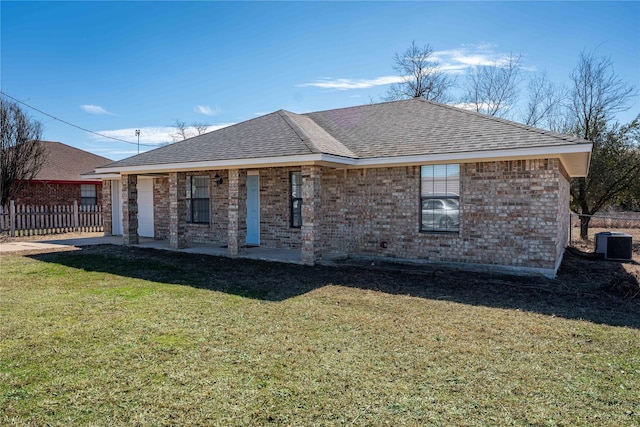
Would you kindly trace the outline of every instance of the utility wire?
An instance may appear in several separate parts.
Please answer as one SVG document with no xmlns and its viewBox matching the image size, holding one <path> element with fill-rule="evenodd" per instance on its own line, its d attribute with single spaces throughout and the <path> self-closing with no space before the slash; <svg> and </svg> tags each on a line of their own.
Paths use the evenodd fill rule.
<svg viewBox="0 0 640 427">
<path fill-rule="evenodd" d="M 71 123 L 45 112 L 22 101 L 11 96 L 1 91 L 0 90 L 0 94 L 15 101 L 16 102 L 36 111 L 51 118 L 73 127 L 89 133 L 94 134 L 101 137 L 106 138 L 125 143 L 135 145 L 141 145 L 151 147 L 158 147 L 158 144 L 147 144 L 128 141 L 114 137 L 102 134 L 82 127 Z"/>
</svg>

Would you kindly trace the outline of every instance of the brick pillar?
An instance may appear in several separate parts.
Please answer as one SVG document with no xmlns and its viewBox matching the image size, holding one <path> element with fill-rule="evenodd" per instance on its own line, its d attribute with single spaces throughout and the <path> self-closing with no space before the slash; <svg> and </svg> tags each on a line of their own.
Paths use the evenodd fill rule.
<svg viewBox="0 0 640 427">
<path fill-rule="evenodd" d="M 233 256 L 246 252 L 246 200 L 246 170 L 230 169 L 228 178 L 229 186 L 228 211 L 228 255 Z"/>
<path fill-rule="evenodd" d="M 301 260 L 304 264 L 312 265 L 321 257 L 320 238 L 320 234 L 322 218 L 321 193 L 322 189 L 322 168 L 318 166 L 303 166 L 301 171 L 302 175 L 302 220 L 301 237 L 302 243 L 301 256 Z"/>
<path fill-rule="evenodd" d="M 110 180 L 104 180 L 101 187 L 102 195 L 102 208 L 103 226 L 104 236 L 112 236 L 112 220 L 113 222 L 112 213 L 112 191 L 111 185 L 112 185 Z"/>
<path fill-rule="evenodd" d="M 139 243 L 138 228 L 138 215 L 137 180 L 137 175 L 122 175 L 122 199 L 123 221 L 123 239 L 125 245 Z"/>
<path fill-rule="evenodd" d="M 179 172 L 173 172 L 169 174 L 169 239 L 170 247 L 174 249 L 186 248 L 186 216 L 187 212 L 186 197 L 186 174 Z"/>
</svg>

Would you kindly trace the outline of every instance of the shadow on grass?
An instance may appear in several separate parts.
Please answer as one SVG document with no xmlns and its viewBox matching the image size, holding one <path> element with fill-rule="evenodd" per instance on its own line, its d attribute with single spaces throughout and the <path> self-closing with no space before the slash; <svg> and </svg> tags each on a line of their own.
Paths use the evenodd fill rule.
<svg viewBox="0 0 640 427">
<path fill-rule="evenodd" d="M 374 265 L 306 266 L 241 259 L 236 259 L 121 246 L 103 245 L 83 248 L 77 251 L 30 255 L 35 259 L 90 271 L 98 271 L 133 278 L 218 291 L 255 299 L 270 301 L 282 301 L 330 284 L 381 292 L 505 309 L 514 309 L 617 326 L 625 326 L 640 329 L 640 299 L 625 299 L 611 287 L 614 280 L 638 285 L 638 277 L 627 272 L 619 262 L 584 259 L 568 251 L 556 280 L 551 280 L 540 277 L 524 277 L 493 273 L 446 269 L 436 266 L 412 266 L 384 263 Z"/>
</svg>

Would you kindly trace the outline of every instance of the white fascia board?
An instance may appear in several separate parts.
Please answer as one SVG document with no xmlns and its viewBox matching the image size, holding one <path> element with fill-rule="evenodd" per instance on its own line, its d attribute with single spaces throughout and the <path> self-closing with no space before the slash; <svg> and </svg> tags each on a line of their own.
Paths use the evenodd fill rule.
<svg viewBox="0 0 640 427">
<path fill-rule="evenodd" d="M 360 167 L 396 164 L 423 163 L 436 163 L 473 161 L 502 158 L 523 158 L 558 157 L 563 154 L 584 153 L 591 153 L 591 144 L 581 144 L 579 145 L 553 147 L 543 147 L 516 149 L 497 150 L 464 152 L 420 155 L 358 159 L 355 165 Z"/>
<path fill-rule="evenodd" d="M 513 159 L 559 157 L 563 163 L 566 156 L 579 155 L 590 155 L 592 144 L 579 144 L 499 150 L 479 151 L 387 157 L 380 157 L 357 159 L 319 153 L 303 155 L 254 158 L 211 161 L 161 164 L 104 168 L 98 168 L 93 176 L 105 179 L 112 174 L 142 174 L 224 169 L 274 167 L 309 165 L 313 164 L 341 168 L 384 167 L 401 165 L 418 164 L 466 162 Z M 569 173 L 580 175 L 582 171 L 576 170 Z"/>
<path fill-rule="evenodd" d="M 464 152 L 423 155 L 358 159 L 352 167 L 371 167 L 409 165 L 444 163 L 463 163 L 481 161 L 525 159 L 555 157 L 560 159 L 570 176 L 586 176 L 588 169 L 588 161 L 581 167 L 571 167 L 570 158 L 575 157 L 590 156 L 592 144 L 580 144 L 578 145 L 570 145 L 498 150 Z M 584 164 L 580 160 L 577 164 Z"/>
<path fill-rule="evenodd" d="M 96 171 L 99 175 L 112 173 L 123 174 L 133 174 L 192 171 L 205 170 L 225 169 L 248 168 L 270 167 L 291 165 L 322 164 L 351 165 L 356 161 L 354 159 L 318 153 L 306 155 L 254 158 L 196 162 L 176 163 L 169 163 L 165 164 L 99 168 Z"/>
<path fill-rule="evenodd" d="M 120 179 L 120 174 L 114 173 L 104 174 L 96 172 L 92 172 L 94 173 L 85 174 L 81 175 L 82 177 L 90 179 L 99 179 L 103 180 Z"/>
</svg>

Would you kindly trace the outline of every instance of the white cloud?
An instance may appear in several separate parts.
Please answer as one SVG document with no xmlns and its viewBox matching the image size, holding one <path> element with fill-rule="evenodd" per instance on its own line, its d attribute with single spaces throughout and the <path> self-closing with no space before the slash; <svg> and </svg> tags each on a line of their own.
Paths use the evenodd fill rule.
<svg viewBox="0 0 640 427">
<path fill-rule="evenodd" d="M 452 105 L 452 106 L 463 109 L 473 111 L 479 112 L 484 113 L 491 110 L 495 110 L 497 104 L 483 102 L 478 105 L 474 103 L 470 102 L 461 102 Z M 505 111 L 512 107 L 506 104 L 505 106 L 498 107 L 500 111 Z"/>
<path fill-rule="evenodd" d="M 195 112 L 210 116 L 213 116 L 218 114 L 222 111 L 220 107 L 216 106 L 213 108 L 208 105 L 197 105 L 194 109 Z"/>
<path fill-rule="evenodd" d="M 464 45 L 457 49 L 434 51 L 432 57 L 433 60 L 439 62 L 443 71 L 460 74 L 470 67 L 481 66 L 503 66 L 509 63 L 510 53 L 495 52 L 495 46 L 490 44 L 484 44 L 475 44 Z"/>
<path fill-rule="evenodd" d="M 439 51 L 434 51 L 430 59 L 439 63 L 441 70 L 446 73 L 461 75 L 467 72 L 471 67 L 484 66 L 503 66 L 509 63 L 510 53 L 496 52 L 496 46 L 488 43 L 482 43 L 480 44 L 471 44 L 463 45 L 459 48 Z M 339 90 L 364 89 L 401 82 L 405 79 L 401 76 L 382 76 L 377 78 L 367 79 L 355 79 L 323 77 L 313 82 L 300 84 L 297 86 L 304 87 L 314 87 Z"/>
<path fill-rule="evenodd" d="M 345 78 L 335 79 L 324 78 L 315 82 L 300 84 L 301 87 L 316 87 L 330 89 L 345 90 L 370 88 L 375 86 L 386 85 L 403 81 L 401 76 L 383 76 L 372 79 L 343 79 Z"/>
<path fill-rule="evenodd" d="M 140 128 L 128 128 L 96 131 L 98 133 L 110 137 L 127 141 L 137 144 L 138 138 L 136 135 L 136 129 L 140 130 L 140 144 L 161 145 L 168 142 L 172 142 L 170 135 L 175 132 L 175 129 L 171 127 L 142 127 Z M 93 135 L 93 139 L 100 141 L 114 141 L 109 138 L 100 137 L 99 135 Z"/>
<path fill-rule="evenodd" d="M 151 127 L 129 128 L 96 131 L 100 134 L 108 137 L 117 138 L 135 144 L 139 141 L 136 135 L 136 130 L 140 130 L 140 144 L 156 146 L 174 142 L 173 134 L 176 135 L 176 128 L 168 126 L 161 127 Z M 228 126 L 234 123 L 222 124 L 212 125 L 208 127 L 207 132 L 214 131 Z M 190 136 L 198 135 L 196 129 L 192 127 L 188 127 L 185 132 Z M 109 138 L 102 137 L 98 135 L 93 135 L 93 139 L 97 141 L 109 141 L 116 142 Z"/>
<path fill-rule="evenodd" d="M 104 108 L 100 106 L 96 105 L 88 104 L 84 104 L 86 105 L 81 105 L 80 108 L 84 111 L 90 114 L 101 115 L 112 115 L 114 114 L 108 111 Z"/>
</svg>

